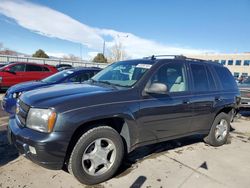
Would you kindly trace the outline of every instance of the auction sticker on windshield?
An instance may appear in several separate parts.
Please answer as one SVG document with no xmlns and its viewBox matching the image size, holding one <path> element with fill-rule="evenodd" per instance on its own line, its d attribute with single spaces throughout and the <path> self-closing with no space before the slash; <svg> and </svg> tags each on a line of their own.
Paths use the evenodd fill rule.
<svg viewBox="0 0 250 188">
<path fill-rule="evenodd" d="M 139 64 L 135 67 L 140 68 L 150 69 L 152 65 L 148 64 Z"/>
</svg>

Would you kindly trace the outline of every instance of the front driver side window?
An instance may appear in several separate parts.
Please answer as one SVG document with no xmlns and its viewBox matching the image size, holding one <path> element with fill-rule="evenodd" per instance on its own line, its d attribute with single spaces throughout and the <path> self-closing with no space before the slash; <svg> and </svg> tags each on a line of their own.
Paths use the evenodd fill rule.
<svg viewBox="0 0 250 188">
<path fill-rule="evenodd" d="M 158 83 L 163 84 L 167 86 L 167 91 L 170 93 L 178 92 L 182 92 L 187 91 L 187 83 L 184 64 L 182 63 L 169 63 L 165 65 L 164 65 L 158 69 L 158 70 L 152 77 L 147 84 L 147 87 L 150 87 L 151 84 Z"/>
</svg>

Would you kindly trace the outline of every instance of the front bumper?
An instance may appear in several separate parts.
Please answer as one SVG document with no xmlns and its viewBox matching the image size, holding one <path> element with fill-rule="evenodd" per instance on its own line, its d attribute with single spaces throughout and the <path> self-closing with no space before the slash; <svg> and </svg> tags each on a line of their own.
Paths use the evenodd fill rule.
<svg viewBox="0 0 250 188">
<path fill-rule="evenodd" d="M 15 100 L 17 99 L 4 97 L 2 101 L 2 109 L 12 115 L 15 114 L 16 104 L 17 101 Z"/>
<path fill-rule="evenodd" d="M 250 108 L 250 98 L 241 98 L 241 103 L 240 107 L 243 108 Z"/>
<path fill-rule="evenodd" d="M 53 132 L 49 134 L 45 133 L 41 133 L 28 128 L 19 127 L 19 126 L 16 122 L 15 118 L 11 118 L 9 121 L 8 132 L 8 136 L 9 142 L 15 145 L 21 154 L 24 154 L 26 158 L 27 158 L 41 166 L 45 167 L 45 168 L 57 170 L 62 169 L 67 150 L 68 144 L 70 140 L 70 136 L 63 132 Z M 35 148 L 36 154 L 30 150 L 30 146 Z"/>
</svg>

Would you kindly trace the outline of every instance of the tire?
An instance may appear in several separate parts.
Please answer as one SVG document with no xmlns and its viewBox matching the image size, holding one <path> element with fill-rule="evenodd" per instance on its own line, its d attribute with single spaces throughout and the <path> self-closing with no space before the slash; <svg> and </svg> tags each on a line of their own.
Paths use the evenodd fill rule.
<svg viewBox="0 0 250 188">
<path fill-rule="evenodd" d="M 229 135 L 230 127 L 230 120 L 231 120 L 229 115 L 225 113 L 221 112 L 223 113 L 218 114 L 215 118 L 209 133 L 204 139 L 205 142 L 210 145 L 213 146 L 217 147 L 222 145 L 226 143 Z M 225 127 L 220 129 L 219 128 L 219 127 Z"/>
<path fill-rule="evenodd" d="M 111 178 L 115 174 L 119 167 L 123 159 L 124 153 L 124 147 L 122 139 L 118 132 L 112 128 L 107 126 L 98 126 L 88 131 L 82 135 L 76 144 L 71 154 L 68 165 L 68 171 L 80 182 L 84 184 L 91 185 L 97 184 L 107 180 Z"/>
</svg>

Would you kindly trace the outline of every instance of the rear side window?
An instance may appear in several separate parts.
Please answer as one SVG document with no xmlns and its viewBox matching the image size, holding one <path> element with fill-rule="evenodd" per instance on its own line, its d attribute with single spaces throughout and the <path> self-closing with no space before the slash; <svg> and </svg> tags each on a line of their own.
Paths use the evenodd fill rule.
<svg viewBox="0 0 250 188">
<path fill-rule="evenodd" d="M 77 82 L 78 83 L 79 82 L 80 83 L 85 81 L 91 78 L 91 74 L 89 73 L 82 73 L 77 75 L 76 75 L 70 78 L 69 81 L 72 82 Z"/>
<path fill-rule="evenodd" d="M 210 69 L 208 68 L 210 67 L 206 67 L 207 72 L 207 76 L 209 84 L 209 87 L 211 91 L 213 91 L 217 90 L 215 81 L 213 77 L 213 75 Z"/>
<path fill-rule="evenodd" d="M 43 71 L 42 67 L 37 65 L 36 65 L 26 65 L 26 72 L 33 71 L 37 71 L 35 72 L 40 71 L 38 72 Z"/>
<path fill-rule="evenodd" d="M 219 79 L 223 88 L 223 90 L 237 90 L 237 85 L 234 79 L 234 78 L 231 73 L 228 69 L 224 67 L 214 66 L 214 69 L 217 75 L 217 76 Z"/>
<path fill-rule="evenodd" d="M 191 64 L 191 72 L 193 79 L 194 90 L 197 92 L 204 92 L 209 90 L 209 86 L 206 70 L 204 65 L 195 64 Z"/>
</svg>

